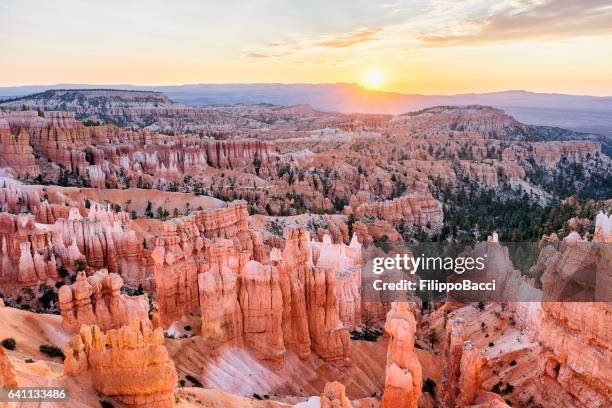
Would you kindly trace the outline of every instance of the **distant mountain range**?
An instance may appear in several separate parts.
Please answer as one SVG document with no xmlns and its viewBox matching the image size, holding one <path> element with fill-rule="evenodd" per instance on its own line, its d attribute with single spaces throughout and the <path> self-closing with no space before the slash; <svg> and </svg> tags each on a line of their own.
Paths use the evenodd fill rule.
<svg viewBox="0 0 612 408">
<path fill-rule="evenodd" d="M 66 84 L 8 87 L 0 87 L 0 98 L 7 99 L 45 91 L 49 89 L 90 89 L 109 88 L 129 90 L 162 92 L 174 101 L 193 106 L 225 105 L 266 103 L 280 105 L 308 104 L 317 109 L 326 111 L 399 114 L 440 105 L 469 105 L 476 104 L 493 106 L 504 110 L 522 122 L 530 124 L 557 126 L 583 132 L 600 134 L 612 137 L 612 97 L 602 97 L 530 92 L 526 91 L 509 91 L 475 94 L 477 93 L 450 95 L 417 95 L 367 90 L 355 84 L 197 84 L 173 86 L 137 86 L 124 84 L 112 85 Z"/>
</svg>

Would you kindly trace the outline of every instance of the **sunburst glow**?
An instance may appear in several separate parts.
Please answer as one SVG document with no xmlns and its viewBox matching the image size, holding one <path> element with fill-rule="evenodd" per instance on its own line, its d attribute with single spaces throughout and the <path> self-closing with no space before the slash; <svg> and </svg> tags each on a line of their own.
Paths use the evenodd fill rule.
<svg viewBox="0 0 612 408">
<path fill-rule="evenodd" d="M 385 81 L 385 76 L 382 70 L 378 69 L 377 67 L 366 72 L 363 79 L 363 84 L 366 88 L 373 89 L 377 89 L 384 85 Z"/>
</svg>

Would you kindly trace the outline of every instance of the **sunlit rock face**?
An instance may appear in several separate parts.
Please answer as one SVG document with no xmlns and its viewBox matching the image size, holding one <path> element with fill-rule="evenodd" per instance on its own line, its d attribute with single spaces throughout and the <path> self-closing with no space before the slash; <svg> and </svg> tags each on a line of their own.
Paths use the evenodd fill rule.
<svg viewBox="0 0 612 408">
<path fill-rule="evenodd" d="M 82 325 L 80 334 L 74 337 L 65 345 L 64 352 L 66 358 L 64 364 L 64 374 L 72 376 L 87 375 L 91 376 L 96 392 L 115 398 L 127 406 L 138 407 L 174 407 L 173 391 L 178 380 L 174 364 L 169 358 L 164 342 L 162 329 L 151 330 L 148 322 L 133 321 L 130 325 L 104 332 L 97 326 Z"/>
<path fill-rule="evenodd" d="M 205 339 L 220 342 L 224 342 L 242 337 L 243 331 L 243 321 L 242 312 L 239 301 L 240 273 L 248 258 L 248 254 L 241 254 L 236 251 L 229 240 L 217 240 L 209 249 L 209 262 L 204 266 L 205 271 L 198 276 L 200 307 L 202 319 L 202 335 Z"/>
<path fill-rule="evenodd" d="M 460 376 L 458 385 L 459 395 L 456 401 L 456 406 L 468 406 L 475 401 L 478 392 L 480 391 L 482 383 L 482 370 L 485 360 L 472 341 L 465 341 L 463 347 L 460 364 Z"/>
<path fill-rule="evenodd" d="M 45 282 L 49 279 L 58 279 L 57 265 L 52 243 L 52 238 L 48 229 L 36 224 L 34 217 L 29 214 L 21 214 L 15 215 L 7 213 L 0 213 L 0 256 L 3 260 L 0 264 L 0 285 L 5 287 L 6 292 L 10 292 L 15 289 L 35 286 L 40 282 Z"/>
<path fill-rule="evenodd" d="M 265 264 L 249 259 L 249 251 L 238 252 L 229 240 L 216 240 L 209 249 L 208 261 L 199 277 L 200 307 L 202 318 L 202 333 L 205 338 L 220 342 L 241 338 L 260 359 L 281 360 L 287 349 L 294 351 L 304 360 L 313 351 L 325 360 L 342 362 L 348 357 L 350 350 L 348 328 L 354 327 L 360 319 L 361 307 L 358 293 L 359 269 L 355 267 L 360 261 L 360 247 L 357 241 L 351 247 L 343 244 L 332 244 L 329 237 L 320 243 L 310 241 L 310 235 L 304 230 L 287 230 L 287 239 L 283 250 L 273 249 L 270 255 L 270 264 Z M 313 262 L 313 252 L 317 253 L 317 260 Z M 338 288 L 337 282 L 341 282 L 342 286 Z M 342 317 L 347 321 L 345 327 Z"/>
<path fill-rule="evenodd" d="M 397 407 L 416 408 L 421 394 L 422 384 L 422 368 L 414 350 L 416 323 L 410 304 L 406 302 L 394 302 L 385 322 L 385 331 L 391 336 L 388 348 L 385 378 L 385 386 L 382 401 L 383 408 L 392 408 Z"/>
<path fill-rule="evenodd" d="M 352 408 L 352 404 L 345 394 L 345 389 L 344 385 L 339 382 L 335 381 L 334 382 L 330 382 L 325 385 L 323 392 L 320 397 L 320 408 Z"/>
<path fill-rule="evenodd" d="M 541 278 L 544 295 L 541 318 L 537 338 L 542 348 L 539 360 L 540 375 L 538 379 L 543 395 L 557 406 L 598 407 L 609 406 L 612 389 L 612 368 L 609 363 L 612 359 L 612 333 L 610 322 L 612 311 L 609 300 L 611 294 L 612 246 L 600 242 L 589 242 L 570 235 L 564 241 L 542 248 L 538 262 L 543 274 Z M 604 235 L 606 219 L 600 213 L 598 217 L 599 239 Z M 583 299 L 601 301 L 571 301 Z"/>
<path fill-rule="evenodd" d="M 164 222 L 161 233 L 152 238 L 150 257 L 155 278 L 157 298 L 161 319 L 164 325 L 168 325 L 182 316 L 197 309 L 200 304 L 202 291 L 206 292 L 217 286 L 212 275 L 225 274 L 228 262 L 232 263 L 233 273 L 238 275 L 241 270 L 239 265 L 233 262 L 234 254 L 240 254 L 242 265 L 250 258 L 259 255 L 257 244 L 249 230 L 247 222 L 248 214 L 245 202 L 235 202 L 226 207 L 207 211 L 196 211 L 187 216 Z M 198 289 L 199 273 L 209 274 L 202 281 L 205 287 Z"/>
<path fill-rule="evenodd" d="M 29 138 L 29 134 L 24 130 L 19 131 L 16 135 L 11 133 L 10 127 L 8 122 L 0 116 L 0 167 L 9 167 L 15 171 L 18 176 L 28 178 L 33 178 L 39 175 L 40 171 L 38 164 L 36 164 Z"/>
<path fill-rule="evenodd" d="M 307 230 L 299 229 L 286 230 L 287 237 L 283 250 L 272 249 L 270 256 L 270 261 L 278 269 L 283 300 L 283 331 L 286 347 L 296 352 L 301 358 L 306 359 L 311 353 L 311 342 L 308 319 L 308 312 L 306 302 L 306 275 L 312 266 L 312 252 L 310 246 L 310 235 Z"/>
<path fill-rule="evenodd" d="M 261 264 L 256 261 L 249 261 L 240 276 L 241 282 L 239 297 L 240 306 L 242 311 L 245 344 L 258 356 L 265 359 L 278 360 L 282 359 L 285 352 L 285 348 L 282 328 L 283 300 L 279 279 L 279 273 L 274 266 Z"/>
<path fill-rule="evenodd" d="M 441 225 L 443 218 L 442 208 L 440 202 L 436 200 L 428 193 L 425 194 L 413 193 L 394 200 L 360 204 L 353 211 L 357 217 L 368 215 L 380 217 L 388 221 L 397 223 L 401 221 L 422 226 L 431 225 L 436 226 Z"/>
<path fill-rule="evenodd" d="M 124 326 L 135 320 L 148 320 L 149 306 L 147 295 L 135 296 L 128 296 L 119 292 L 124 282 L 117 273 L 110 273 L 106 270 L 99 270 L 87 278 L 83 272 L 78 274 L 75 284 L 62 286 L 59 291 L 59 306 L 62 317 L 62 325 L 68 332 L 78 332 L 82 325 L 96 325 L 102 330 L 107 330 Z"/>
<path fill-rule="evenodd" d="M 459 380 L 461 375 L 461 361 L 465 342 L 467 339 L 467 334 L 465 331 L 465 322 L 463 318 L 458 318 L 447 323 L 445 342 L 443 351 L 444 355 L 444 363 L 442 375 L 443 398 L 446 406 L 450 407 L 454 406 L 460 392 Z"/>
<path fill-rule="evenodd" d="M 15 387 L 18 385 L 16 379 L 14 370 L 12 365 L 5 351 L 4 347 L 0 347 L 0 387 L 6 387 L 4 388 Z"/>
</svg>

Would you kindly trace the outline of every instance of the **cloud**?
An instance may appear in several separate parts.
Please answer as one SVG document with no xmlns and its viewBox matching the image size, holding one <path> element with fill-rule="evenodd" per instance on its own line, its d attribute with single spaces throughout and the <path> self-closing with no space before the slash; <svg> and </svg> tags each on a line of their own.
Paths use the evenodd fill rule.
<svg viewBox="0 0 612 408">
<path fill-rule="evenodd" d="M 447 32 L 443 34 L 425 35 L 418 36 L 425 46 L 443 46 L 466 45 L 524 39 L 554 39 L 588 35 L 610 34 L 612 25 L 612 5 L 609 0 L 546 0 L 538 2 L 516 1 L 505 7 L 499 7 L 491 14 L 462 21 L 458 24 L 458 33 Z"/>
<path fill-rule="evenodd" d="M 348 60 L 346 56 L 341 57 L 341 55 L 353 53 L 359 47 L 384 39 L 381 35 L 384 29 L 378 28 L 359 28 L 347 32 L 341 33 L 325 34 L 313 36 L 303 35 L 293 37 L 284 41 L 278 41 L 268 42 L 250 50 L 244 55 L 248 58 L 290 58 L 295 63 L 302 61 L 306 54 L 309 61 L 317 60 L 317 64 L 329 64 L 336 65 Z"/>
<path fill-rule="evenodd" d="M 342 32 L 331 32 L 314 35 L 307 33 L 293 33 L 282 39 L 276 39 L 249 49 L 248 58 L 284 58 L 290 61 L 310 61 L 318 64 L 347 65 L 393 53 L 397 55 L 421 48 L 469 46 L 492 43 L 528 40 L 552 40 L 591 35 L 611 35 L 612 3 L 608 0 L 507 0 L 483 4 L 482 0 L 435 0 L 409 17 L 393 24 L 384 24 L 374 18 L 368 26 L 357 26 Z M 400 9 L 401 3 L 386 5 Z"/>
<path fill-rule="evenodd" d="M 359 44 L 365 43 L 377 39 L 377 35 L 381 32 L 380 28 L 376 29 L 361 29 L 346 33 L 337 34 L 337 35 L 326 36 L 314 42 L 315 46 L 335 48 L 344 48 Z"/>
<path fill-rule="evenodd" d="M 250 52 L 246 54 L 247 59 L 248 58 L 269 58 L 272 56 L 261 53 L 254 52 Z"/>
</svg>

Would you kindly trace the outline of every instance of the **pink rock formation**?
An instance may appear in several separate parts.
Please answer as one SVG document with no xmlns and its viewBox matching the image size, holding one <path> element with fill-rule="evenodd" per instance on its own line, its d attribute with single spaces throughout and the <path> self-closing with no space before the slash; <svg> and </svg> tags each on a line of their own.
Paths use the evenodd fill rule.
<svg viewBox="0 0 612 408">
<path fill-rule="evenodd" d="M 567 157 L 573 160 L 583 160 L 589 155 L 594 156 L 601 152 L 601 146 L 598 142 L 580 141 L 565 141 L 563 142 L 557 141 L 551 142 L 541 142 L 533 143 L 533 157 L 537 158 L 542 161 L 547 167 L 553 167 L 563 157 Z"/>
<path fill-rule="evenodd" d="M 241 280 L 239 299 L 242 312 L 245 343 L 260 358 L 275 360 L 282 360 L 285 350 L 282 328 L 283 310 L 283 299 L 279 281 L 279 274 L 275 267 L 269 265 L 265 266 L 255 261 L 249 261 L 240 276 Z"/>
<path fill-rule="evenodd" d="M 151 254 L 155 279 L 156 298 L 159 308 L 160 319 L 163 325 L 167 326 L 176 320 L 192 311 L 198 307 L 199 297 L 197 284 L 199 267 L 194 252 L 203 249 L 202 239 L 194 240 L 195 248 L 191 241 L 183 240 L 182 234 L 195 227 L 192 223 L 190 228 L 182 228 L 178 229 L 175 223 L 163 223 L 163 231 L 155 240 L 155 246 Z M 200 237 L 196 232 L 195 236 Z"/>
<path fill-rule="evenodd" d="M 3 347 L 0 346 L 0 387 L 5 388 L 13 387 L 17 387 L 17 383 L 14 372 L 13 367 Z"/>
<path fill-rule="evenodd" d="M 331 269 L 322 269 L 314 267 L 306 271 L 305 281 L 306 305 L 312 349 L 325 360 L 332 361 L 341 361 L 347 358 L 350 352 L 349 333 L 344 327 L 340 318 L 338 299 L 336 295 L 336 272 Z"/>
<path fill-rule="evenodd" d="M 270 261 L 278 269 L 283 302 L 283 331 L 286 347 L 294 351 L 303 359 L 307 358 L 311 352 L 311 343 L 308 322 L 308 314 L 306 304 L 306 294 L 305 289 L 306 275 L 311 267 L 310 233 L 303 229 L 286 230 L 287 238 L 282 253 L 277 249 L 272 249 L 270 256 Z"/>
<path fill-rule="evenodd" d="M 541 278 L 544 295 L 541 318 L 537 338 L 541 346 L 539 361 L 541 375 L 537 377 L 540 390 L 543 396 L 557 406 L 570 407 L 608 407 L 612 400 L 612 367 L 609 363 L 612 359 L 612 336 L 609 322 L 612 309 L 609 303 L 612 278 L 612 249 L 611 245 L 577 240 L 567 240 L 558 244 L 558 250 L 551 245 L 542 249 L 537 266 L 544 270 Z M 588 301 L 576 302 L 572 299 L 601 300 L 596 302 Z"/>
<path fill-rule="evenodd" d="M 258 259 L 261 255 L 256 241 L 248 229 L 248 214 L 246 203 L 237 201 L 226 207 L 205 211 L 196 211 L 187 216 L 171 220 L 163 224 L 163 231 L 154 240 L 155 246 L 150 255 L 156 284 L 156 290 L 161 319 L 164 325 L 168 325 L 182 316 L 197 309 L 202 295 L 198 290 L 198 273 L 211 269 L 213 275 L 222 273 L 221 277 L 227 275 L 223 267 L 214 270 L 213 265 L 226 256 L 231 252 L 240 253 L 242 265 L 250 258 Z M 210 276 L 204 279 L 206 293 L 218 284 L 211 286 L 214 281 L 218 283 L 218 277 Z M 224 250 L 218 251 L 210 240 L 221 243 Z M 239 273 L 239 269 L 233 268 L 235 274 Z"/>
<path fill-rule="evenodd" d="M 148 322 L 135 321 L 128 326 L 103 332 L 96 326 L 82 326 L 79 334 L 71 339 L 64 348 L 65 359 L 64 366 L 64 374 L 74 376 L 87 374 L 91 376 L 96 392 L 115 398 L 128 407 L 150 407 L 161 408 L 174 406 L 173 392 L 178 379 L 174 365 L 163 344 L 164 340 L 162 329 L 151 330 Z"/>
<path fill-rule="evenodd" d="M 458 388 L 460 392 L 458 398 L 453 406 L 462 407 L 470 406 L 476 399 L 477 394 L 481 388 L 482 380 L 482 369 L 485 361 L 473 342 L 468 340 L 464 344 L 461 357 L 460 368 L 460 376 L 458 384 Z"/>
<path fill-rule="evenodd" d="M 38 282 L 45 282 L 49 279 L 60 279 L 57 271 L 56 260 L 51 242 L 51 235 L 48 230 L 40 227 L 36 224 L 33 216 L 28 214 L 15 215 L 6 213 L 0 213 L 0 256 L 2 260 L 0 264 L 0 285 L 12 286 L 16 283 L 19 288 L 36 286 Z"/>
<path fill-rule="evenodd" d="M 54 250 L 58 255 L 66 269 L 72 270 L 76 260 L 85 259 L 88 265 L 94 269 L 105 268 L 113 272 L 119 272 L 122 268 L 123 275 L 134 284 L 141 284 L 146 279 L 135 271 L 139 270 L 135 257 L 140 261 L 140 249 L 135 233 L 131 230 L 129 216 L 124 212 L 115 213 L 109 208 L 93 203 L 89 209 L 86 217 L 82 217 L 78 208 L 71 208 L 67 218 L 59 218 L 50 228 L 53 233 Z M 135 277 L 140 278 L 136 282 L 130 279 Z"/>
<path fill-rule="evenodd" d="M 612 215 L 607 215 L 602 212 L 597 214 L 595 222 L 595 229 L 593 238 L 593 242 L 600 243 L 605 243 L 612 244 Z"/>
<path fill-rule="evenodd" d="M 443 358 L 444 364 L 442 372 L 442 381 L 443 399 L 446 407 L 454 407 L 457 399 L 461 391 L 460 386 L 461 364 L 462 356 L 467 335 L 465 332 L 465 321 L 461 318 L 457 318 L 447 323 L 445 341 L 443 351 Z"/>
<path fill-rule="evenodd" d="M 361 204 L 354 209 L 354 214 L 358 217 L 365 215 L 380 217 L 385 220 L 395 224 L 401 222 L 405 222 L 409 224 L 424 226 L 428 225 L 433 226 L 441 225 L 443 218 L 442 205 L 429 194 L 412 193 L 394 200 Z"/>
<path fill-rule="evenodd" d="M 356 235 L 354 235 L 349 246 L 344 245 L 343 243 L 333 244 L 329 235 L 324 235 L 321 242 L 311 241 L 313 263 L 319 268 L 334 271 L 336 275 L 336 296 L 338 300 L 339 315 L 344 327 L 348 330 L 352 330 L 356 327 L 361 326 L 362 321 L 361 316 L 361 246 Z"/>
<path fill-rule="evenodd" d="M 542 348 L 539 359 L 541 376 L 537 376 L 541 393 L 546 398 L 557 406 L 594 407 L 606 407 L 610 405 L 612 392 L 612 368 L 609 363 L 612 357 L 611 340 L 609 333 L 609 317 L 612 312 L 609 303 L 603 302 L 590 303 L 562 302 L 542 302 L 543 316 L 538 338 Z"/>
<path fill-rule="evenodd" d="M 239 276 L 245 257 L 240 255 L 233 248 L 230 240 L 217 240 L 209 249 L 210 253 L 208 270 L 200 274 L 198 278 L 200 305 L 202 320 L 202 335 L 204 339 L 223 342 L 241 337 L 243 333 L 243 321 L 242 312 L 239 301 Z"/>
<path fill-rule="evenodd" d="M 393 302 L 392 307 L 388 314 L 385 324 L 385 331 L 391 336 L 388 348 L 384 392 L 382 400 L 382 408 L 416 408 L 421 394 L 422 384 L 422 372 L 421 365 L 414 351 L 414 347 L 416 327 L 416 322 L 409 303 L 405 302 Z"/>
<path fill-rule="evenodd" d="M 39 175 L 40 170 L 35 161 L 32 148 L 29 143 L 29 136 L 26 131 L 22 130 L 17 135 L 13 135 L 10 131 L 9 125 L 7 121 L 0 118 L 0 166 L 7 166 L 12 168 L 19 176 L 27 178 L 33 178 Z"/>
<path fill-rule="evenodd" d="M 343 244 L 332 244 L 328 236 L 323 243 L 312 243 L 307 230 L 287 230 L 287 240 L 282 252 L 277 249 L 271 251 L 269 264 L 262 264 L 251 259 L 248 251 L 237 251 L 230 240 L 216 239 L 208 250 L 207 261 L 203 267 L 204 272 L 199 275 L 200 307 L 202 318 L 202 334 L 207 339 L 222 342 L 242 337 L 255 355 L 261 358 L 276 360 L 281 359 L 287 349 L 291 349 L 304 359 L 313 351 L 328 361 L 343 361 L 348 357 L 350 349 L 348 329 L 360 324 L 359 278 L 360 246 L 356 240 L 350 247 Z M 313 264 L 313 251 L 318 259 Z M 341 294 L 337 294 L 339 281 Z"/>
<path fill-rule="evenodd" d="M 326 383 L 323 392 L 320 397 L 320 408 L 352 408 L 352 405 L 350 401 L 346 396 L 345 391 L 345 386 L 339 382 L 335 381 Z"/>
<path fill-rule="evenodd" d="M 62 316 L 62 326 L 68 331 L 77 333 L 81 325 L 96 325 L 103 330 L 107 330 L 123 326 L 134 320 L 148 320 L 149 305 L 147 295 L 136 296 L 132 297 L 119 293 L 124 282 L 118 274 L 102 269 L 87 277 L 84 272 L 79 272 L 75 283 L 71 285 L 65 285 L 60 288 L 58 296 L 60 312 Z"/>
</svg>

